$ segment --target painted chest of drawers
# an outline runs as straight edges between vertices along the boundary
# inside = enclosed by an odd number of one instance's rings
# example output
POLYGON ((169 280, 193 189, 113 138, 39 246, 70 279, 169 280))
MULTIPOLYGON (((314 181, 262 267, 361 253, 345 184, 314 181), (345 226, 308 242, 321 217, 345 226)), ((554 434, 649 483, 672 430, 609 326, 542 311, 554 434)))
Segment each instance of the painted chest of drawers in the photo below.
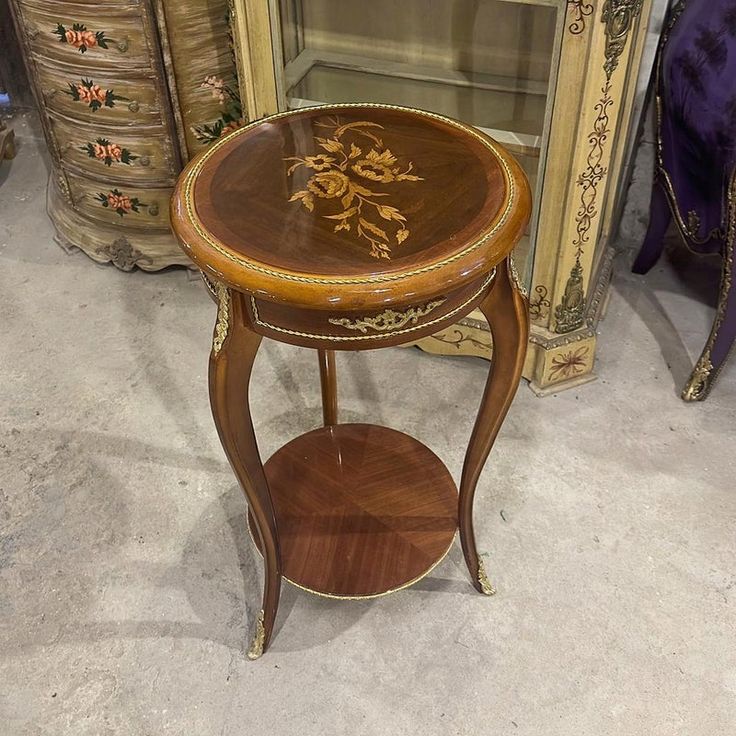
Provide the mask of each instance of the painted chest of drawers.
POLYGON ((241 116, 225 0, 176 2, 172 0, 62 1, 48 0, 11 0, 11 6, 27 69, 38 102, 53 168, 47 206, 61 245, 79 248, 96 261, 114 263, 118 268, 156 270, 173 264, 188 264, 170 233, 168 204, 174 183, 186 160, 227 128, 239 123, 241 116))

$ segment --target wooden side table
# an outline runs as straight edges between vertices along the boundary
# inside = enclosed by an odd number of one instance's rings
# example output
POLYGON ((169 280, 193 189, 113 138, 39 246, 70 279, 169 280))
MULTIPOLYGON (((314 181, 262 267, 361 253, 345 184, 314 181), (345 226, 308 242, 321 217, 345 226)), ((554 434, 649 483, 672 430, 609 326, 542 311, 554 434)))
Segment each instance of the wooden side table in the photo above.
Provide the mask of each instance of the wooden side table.
POLYGON ((521 167, 499 145, 474 129, 438 115, 393 106, 369 104, 315 107, 265 118, 228 135, 190 163, 180 179, 172 201, 172 225, 183 248, 200 269, 219 306, 210 361, 210 400, 220 439, 249 502, 249 522, 265 564, 263 605, 249 657, 259 657, 269 644, 277 611, 282 577, 312 592, 336 598, 368 598, 404 588, 426 575, 447 553, 459 525, 463 552, 477 591, 493 593, 475 546, 472 511, 477 480, 517 388, 528 339, 527 302, 509 254, 528 223, 530 191, 521 167), (358 350, 392 346, 430 334, 459 319, 478 306, 490 322, 494 346, 493 361, 465 459, 459 492, 443 463, 419 441, 387 427, 338 423, 334 350, 358 350), (325 425, 287 443, 262 465, 247 401, 251 371, 262 337, 318 349, 325 425))

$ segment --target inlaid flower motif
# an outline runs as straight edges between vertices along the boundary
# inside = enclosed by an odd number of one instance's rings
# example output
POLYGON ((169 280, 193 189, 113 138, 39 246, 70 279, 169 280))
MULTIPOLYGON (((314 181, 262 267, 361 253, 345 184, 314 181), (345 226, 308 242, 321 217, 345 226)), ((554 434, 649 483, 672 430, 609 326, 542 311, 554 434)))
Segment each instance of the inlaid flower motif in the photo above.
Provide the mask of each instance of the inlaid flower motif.
POLYGON ((331 168, 335 161, 334 157, 319 154, 314 156, 305 156, 304 162, 307 167, 320 171, 326 170, 331 168))
POLYGON ((293 163, 287 170, 288 177, 301 167, 315 171, 306 182, 306 188, 292 193, 289 202, 299 201, 310 213, 315 207, 315 197, 326 200, 339 200, 342 209, 334 214, 324 214, 324 218, 336 221, 334 232, 355 230, 356 236, 370 243, 370 256, 390 259, 392 246, 402 244, 410 234, 406 218, 399 209, 378 200, 392 195, 387 192, 376 192, 365 186, 370 183, 391 184, 408 181, 422 181, 422 177, 412 174, 413 165, 410 161, 403 167, 398 164, 398 159, 374 132, 383 128, 380 124, 364 121, 343 124, 335 117, 328 122, 315 124, 330 130, 330 137, 315 137, 315 143, 327 153, 284 158, 293 163), (366 150, 362 139, 367 139, 369 143, 366 150), (364 146, 357 145, 356 140, 364 146))
POLYGON ((556 380, 568 378, 582 374, 586 369, 589 350, 589 346, 584 346, 556 356, 552 358, 552 365, 549 376, 549 380, 556 380))
POLYGON ((110 108, 114 107, 117 101, 129 99, 116 94, 111 90, 104 90, 90 79, 86 79, 82 78, 79 83, 68 83, 68 90, 64 91, 71 96, 74 101, 80 101, 87 104, 93 112, 104 106, 110 108))
POLYGON ((342 196, 347 190, 350 183, 348 178, 345 174, 338 170, 328 170, 319 172, 312 176, 307 183, 307 188, 319 197, 330 199, 342 196))
POLYGON ((132 212, 139 212, 139 208, 147 206, 136 197, 131 197, 127 195, 115 188, 107 193, 99 192, 97 198, 103 207, 109 208, 113 210, 122 217, 132 212))
POLYGON ((105 37, 105 31, 100 31, 94 32, 87 29, 84 24, 74 23, 71 28, 67 28, 59 22, 56 29, 52 32, 58 36, 61 43, 66 43, 75 48, 79 49, 80 53, 85 53, 88 49, 98 46, 104 49, 108 49, 108 44, 113 40, 105 37))
POLYGON ((88 154, 90 158, 94 158, 104 163, 105 165, 110 166, 114 163, 121 163, 129 165, 138 157, 132 154, 128 149, 123 147, 104 138, 97 138, 95 142, 89 142, 84 146, 79 148, 88 154))

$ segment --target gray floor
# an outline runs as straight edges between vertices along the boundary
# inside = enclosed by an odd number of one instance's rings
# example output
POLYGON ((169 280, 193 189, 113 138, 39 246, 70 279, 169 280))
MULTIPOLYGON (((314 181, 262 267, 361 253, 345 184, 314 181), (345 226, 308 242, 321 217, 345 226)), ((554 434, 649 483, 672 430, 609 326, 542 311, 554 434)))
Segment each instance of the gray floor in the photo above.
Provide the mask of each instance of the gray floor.
MULTIPOLYGON (((52 228, 44 213, 46 168, 27 125, 16 124, 21 144, 17 160, 0 166, 0 293, 3 326, 0 351, 0 733, 70 735, 422 734, 732 736, 736 722, 736 461, 736 360, 725 372, 707 404, 685 405, 677 394, 704 341, 713 312, 702 295, 706 271, 690 282, 685 267, 662 266, 645 279, 629 275, 622 255, 607 317, 602 324, 598 382, 542 400, 522 386, 481 482, 476 506, 477 534, 498 594, 489 600, 470 589, 458 544, 431 576, 407 591, 371 602, 334 602, 285 587, 273 649, 254 663, 243 654, 259 602, 260 564, 246 537, 243 499, 225 460, 210 419, 205 376, 214 309, 202 286, 179 270, 152 275, 97 266, 80 253, 66 255, 52 240, 52 228)), ((377 421, 415 434, 443 457, 456 477, 487 368, 482 359, 436 358, 410 348, 339 356, 343 419, 377 421)), ((253 400, 264 455, 320 421, 317 367, 309 351, 267 343, 257 361, 253 400)))

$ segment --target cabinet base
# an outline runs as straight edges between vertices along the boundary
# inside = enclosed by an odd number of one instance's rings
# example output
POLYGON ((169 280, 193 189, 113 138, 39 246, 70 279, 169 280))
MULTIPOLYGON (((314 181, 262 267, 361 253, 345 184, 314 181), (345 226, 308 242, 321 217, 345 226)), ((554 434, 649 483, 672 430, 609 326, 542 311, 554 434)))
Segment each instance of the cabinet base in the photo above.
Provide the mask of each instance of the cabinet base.
POLYGON ((172 265, 192 267, 192 263, 177 244, 172 234, 166 231, 141 229, 130 227, 117 227, 94 221, 78 213, 68 198, 61 193, 55 179, 51 176, 48 191, 47 210, 56 230, 56 240, 66 250, 79 249, 96 262, 103 263, 110 262, 122 271, 131 271, 135 268, 153 272, 172 265))
MULTIPOLYGON (((441 460, 422 443, 403 433, 383 427, 363 424, 345 424, 318 429, 296 438, 275 453, 264 466, 272 498, 280 542, 283 577, 299 587, 326 597, 355 599, 377 597, 405 588, 427 575, 444 557, 455 539, 458 499, 455 483, 441 460)), ((249 526, 258 547, 260 542, 250 513, 249 526)))

